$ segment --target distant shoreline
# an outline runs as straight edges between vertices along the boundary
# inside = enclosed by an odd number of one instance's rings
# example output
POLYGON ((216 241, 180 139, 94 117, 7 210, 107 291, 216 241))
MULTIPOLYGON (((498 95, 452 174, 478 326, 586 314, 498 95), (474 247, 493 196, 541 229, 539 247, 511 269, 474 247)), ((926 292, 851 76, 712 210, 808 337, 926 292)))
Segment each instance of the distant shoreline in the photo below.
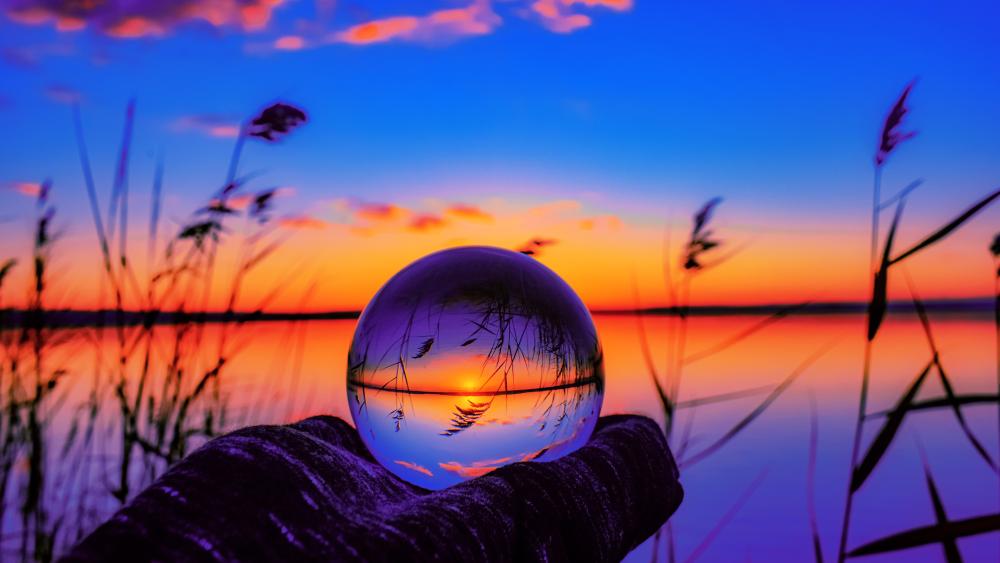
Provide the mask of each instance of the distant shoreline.
MULTIPOLYGON (((114 326, 120 323, 132 326, 146 324, 166 325, 187 322, 209 323, 228 322, 265 322, 288 321, 345 320, 358 319, 361 311, 289 312, 211 312, 187 313, 165 312, 150 314, 140 311, 126 311, 121 313, 111 310, 81 310, 63 309, 45 311, 45 325, 52 327, 73 327, 114 326)), ((696 316, 774 315, 784 313, 788 315, 844 315, 865 313, 868 304, 857 302, 815 302, 806 304, 782 304, 693 306, 688 309, 687 315, 696 316)), ((995 305, 994 298, 970 298, 963 299, 929 300, 924 303, 927 310, 938 313, 969 315, 992 315, 995 305)), ((595 309, 590 312, 595 316, 621 316, 634 315, 659 316, 679 315, 679 311, 666 307, 656 307, 641 309, 595 309)), ((26 315, 27 311, 19 309, 2 310, 4 326, 17 326, 26 315)), ((889 312, 894 313, 912 313, 914 309, 910 301, 895 301, 889 303, 889 312)))

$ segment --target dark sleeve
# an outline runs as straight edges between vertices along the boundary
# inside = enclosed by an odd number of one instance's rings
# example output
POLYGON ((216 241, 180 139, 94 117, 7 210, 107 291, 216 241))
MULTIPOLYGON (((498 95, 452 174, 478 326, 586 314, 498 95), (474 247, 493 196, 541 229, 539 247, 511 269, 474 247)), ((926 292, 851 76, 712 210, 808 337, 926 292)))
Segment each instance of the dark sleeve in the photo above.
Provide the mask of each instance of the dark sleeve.
POLYGON ((83 541, 67 556, 66 561, 158 560, 387 561, 617 561, 659 528, 680 504, 683 496, 676 466, 660 430, 652 420, 637 416, 602 417, 588 445, 553 462, 516 463, 442 491, 429 492, 402 481, 375 462, 352 427, 336 417, 314 417, 289 426, 253 426, 216 439, 177 464, 83 541))

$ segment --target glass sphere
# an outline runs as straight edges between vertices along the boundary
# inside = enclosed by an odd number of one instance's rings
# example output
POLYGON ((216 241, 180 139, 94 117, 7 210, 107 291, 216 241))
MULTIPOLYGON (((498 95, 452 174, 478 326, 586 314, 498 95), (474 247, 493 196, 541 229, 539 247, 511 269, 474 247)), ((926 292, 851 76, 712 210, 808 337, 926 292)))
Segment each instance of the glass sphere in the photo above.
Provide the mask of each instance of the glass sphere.
POLYGON ((558 275, 528 255, 492 247, 461 247, 438 252, 417 260, 393 276, 376 294, 360 317, 348 356, 348 402, 359 434, 378 461, 401 478, 427 489, 440 489, 517 461, 553 460, 584 445, 598 420, 604 389, 602 351, 593 321, 581 300, 558 275))

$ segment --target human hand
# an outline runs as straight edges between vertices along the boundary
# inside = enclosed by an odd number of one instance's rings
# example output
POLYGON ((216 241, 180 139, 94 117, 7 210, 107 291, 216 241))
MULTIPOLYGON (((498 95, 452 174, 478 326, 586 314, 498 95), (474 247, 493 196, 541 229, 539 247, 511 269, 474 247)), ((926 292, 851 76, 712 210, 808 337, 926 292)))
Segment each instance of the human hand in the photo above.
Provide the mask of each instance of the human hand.
POLYGON ((400 561, 428 560, 455 561, 618 561, 661 526, 683 500, 677 467, 660 430, 652 420, 639 416, 609 416, 601 418, 587 446, 552 462, 515 463, 441 491, 427 491, 399 479, 373 459, 354 428, 339 418, 320 416, 286 426, 257 426, 243 429, 213 440, 180 462, 84 540, 65 559, 69 561, 149 560, 400 561))

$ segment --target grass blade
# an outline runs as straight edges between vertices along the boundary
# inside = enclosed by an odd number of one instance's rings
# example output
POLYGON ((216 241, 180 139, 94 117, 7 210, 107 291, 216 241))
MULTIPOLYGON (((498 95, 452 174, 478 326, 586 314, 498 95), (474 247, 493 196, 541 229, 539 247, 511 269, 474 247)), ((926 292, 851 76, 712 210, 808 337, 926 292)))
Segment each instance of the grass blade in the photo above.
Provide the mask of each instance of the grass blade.
POLYGON ((777 385, 763 385, 730 392, 679 401, 676 405, 677 410, 689 408, 695 408, 706 405, 737 400, 757 395, 774 390, 777 385))
POLYGON ((765 469, 754 479, 730 508, 717 522, 716 524, 696 547, 689 556, 685 559, 685 563, 690 563, 694 561, 706 551, 714 540, 728 523, 734 518, 750 498, 763 481, 768 471, 765 469))
MULTIPOLYGON (((952 397, 941 397, 913 403, 907 408, 907 412, 927 410, 934 410, 942 408, 953 408, 957 405, 960 406, 982 404, 1000 404, 1000 396, 993 394, 967 394, 965 395, 955 395, 952 397)), ((893 410, 885 410, 868 414, 868 418, 878 418, 886 416, 893 412, 893 410)))
POLYGON ((941 383, 946 393, 946 398, 953 411, 958 422, 963 432, 974 448, 983 460, 995 471, 997 467, 994 461, 970 428, 959 404, 956 399, 957 397, 941 363, 939 358, 935 358, 935 362, 941 383))
POLYGON ((889 414, 885 423, 871 444, 861 463, 854 468, 851 481, 851 494, 859 490, 886 452, 899 429, 908 410, 930 370, 935 365, 932 359, 916 377, 906 392, 899 400, 895 408, 889 414))
POLYGON ((706 458, 720 449, 754 421, 758 417, 765 412, 768 407, 803 373, 816 361, 832 348, 833 342, 826 345, 809 357, 778 385, 772 391, 760 404, 715 442, 681 462, 680 465, 686 468, 706 458))
POLYGON ((992 469, 996 470, 996 464, 968 425, 960 406, 956 401, 956 395, 953 387, 942 365, 938 348, 934 339, 926 309, 922 301, 917 294, 912 280, 907 273, 906 278, 910 290, 913 303, 933 355, 934 361, 939 378, 947 399, 964 434, 981 457, 992 469))
MULTIPOLYGON (((924 468, 926 481, 935 514, 936 521, 938 525, 945 526, 950 523, 948 519, 939 493, 929 467, 925 460, 924 468)), ((947 563, 961 563, 962 559, 956 542, 956 538, 952 537, 944 537, 942 540, 942 545, 947 563)))
POLYGON ((810 304, 809 300, 801 303, 788 306, 781 309, 748 327, 742 331, 710 347, 698 352, 692 354, 684 358, 683 365, 688 365, 721 352, 742 341, 763 329, 804 308, 810 304))
POLYGON ((810 393, 810 424, 809 449, 807 469, 807 507, 810 524, 814 554, 816 563, 823 563, 823 557, 821 537, 819 531, 818 521, 815 500, 815 481, 817 461, 818 441, 819 428, 816 402, 814 393, 810 393))
POLYGON ((149 270, 149 275, 151 278, 154 274, 156 252, 158 243, 159 225, 162 203, 162 191, 164 168, 162 155, 157 161, 152 189, 151 205, 149 226, 147 254, 147 267, 149 270))
POLYGON ((85 184, 92 215, 106 267, 110 267, 110 251, 100 211, 95 185, 85 142, 79 106, 74 106, 74 120, 79 156, 84 176, 85 184))
POLYGON ((672 399, 666 392, 659 379, 651 351, 641 312, 637 281, 633 271, 633 290, 636 312, 637 329, 641 351, 648 371, 652 380, 665 415, 665 423, 670 424, 674 414, 675 406, 672 399))
POLYGON ((867 337, 870 342, 874 339, 884 319, 887 309, 887 291, 889 267, 891 266, 890 255, 895 236, 905 203, 905 199, 901 199, 897 205, 893 220, 888 233, 883 253, 881 264, 875 275, 872 290, 872 295, 868 309, 868 328, 867 337))
POLYGON ((877 209, 880 211, 892 206, 903 199, 916 189, 923 183, 923 179, 919 179, 910 183, 896 194, 878 205, 877 209))
POLYGON ((1000 531, 1000 513, 950 521, 944 524, 937 524, 909 529, 865 544, 847 553, 847 557, 853 557, 898 551, 942 542, 959 538, 1000 531))
POLYGON ((938 242, 946 237, 968 220, 984 208, 989 205, 1000 196, 1000 189, 997 189, 986 197, 975 204, 953 220, 909 249, 890 261, 890 265, 895 264, 938 242))
MULTIPOLYGON (((127 184, 127 173, 134 115, 135 100, 131 99, 127 106, 124 127, 116 170, 109 204, 107 229, 108 228, 107 238, 111 241, 115 239, 116 218, 120 206, 124 207, 125 203, 127 184)), ((125 239, 126 233, 118 233, 121 239, 125 239)), ((122 224, 125 225, 126 219, 122 218, 122 224)), ((124 216, 127 210, 122 209, 124 216)))

